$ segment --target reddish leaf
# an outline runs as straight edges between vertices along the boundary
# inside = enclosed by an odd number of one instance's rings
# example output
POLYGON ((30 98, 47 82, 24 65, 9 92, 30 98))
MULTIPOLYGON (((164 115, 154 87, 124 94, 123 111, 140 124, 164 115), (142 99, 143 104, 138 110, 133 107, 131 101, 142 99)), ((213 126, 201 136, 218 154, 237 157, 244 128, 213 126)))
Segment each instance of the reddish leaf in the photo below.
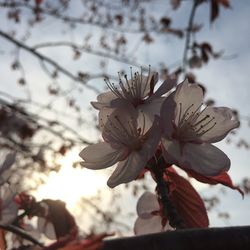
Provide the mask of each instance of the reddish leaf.
POLYGON ((219 5, 217 1, 218 0, 211 0, 211 6, 210 17, 210 21, 212 22, 218 17, 219 13, 219 5))
POLYGON ((243 197, 244 197, 244 193, 239 187, 234 185, 230 177, 227 173, 228 172, 223 172, 220 174, 216 176, 204 176, 194 171, 185 169, 185 170, 188 174, 190 176, 203 183, 211 184, 212 185, 221 184, 236 190, 240 192, 243 197))
POLYGON ((7 249, 7 246, 5 238, 5 231, 2 229, 0 229, 0 249, 3 250, 7 249))
POLYGON ((167 175, 169 176, 171 181, 175 184, 175 187, 170 194, 170 198, 177 211, 185 223, 188 228, 207 228, 209 224, 207 213, 204 203, 200 196, 190 183, 184 178, 180 176, 170 167, 167 171, 167 175))
POLYGON ((226 8, 230 8, 230 5, 229 0, 211 0, 211 8, 210 21, 212 22, 218 17, 219 13, 219 5, 221 5, 225 7, 226 8))
POLYGON ((68 211, 65 206, 65 203, 59 200, 55 200, 45 199, 47 200, 43 200, 39 203, 45 203, 48 207, 48 215, 46 215, 45 219, 53 224, 55 231, 57 239, 66 235, 70 234, 73 236, 77 234, 77 227, 75 221, 73 217, 68 211))
POLYGON ((230 8, 230 4, 229 0, 217 0, 218 3, 222 5, 226 8, 230 8))
POLYGON ((181 3, 181 0, 171 0, 171 4, 173 9, 175 10, 179 8, 181 3))
POLYGON ((36 5, 40 5, 43 1, 44 0, 35 0, 36 5))

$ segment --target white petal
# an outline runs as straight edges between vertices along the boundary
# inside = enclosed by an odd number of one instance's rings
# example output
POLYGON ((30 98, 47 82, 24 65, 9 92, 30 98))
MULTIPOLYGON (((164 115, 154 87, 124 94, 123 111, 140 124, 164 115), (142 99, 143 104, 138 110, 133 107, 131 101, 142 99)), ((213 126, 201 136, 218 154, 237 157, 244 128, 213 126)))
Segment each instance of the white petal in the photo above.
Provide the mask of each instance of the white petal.
POLYGON ((17 205, 14 200, 16 193, 12 191, 12 188, 7 184, 0 187, 0 205, 1 203, 0 210, 1 208, 0 215, 0 224, 8 225, 9 224, 17 217, 18 209, 17 205))
POLYGON ((145 166, 148 159, 144 156, 146 155, 141 155, 139 151, 137 152, 133 152, 123 161, 118 164, 115 170, 112 174, 107 183, 109 187, 113 188, 118 185, 123 183, 127 183, 137 178, 141 171, 145 166))
POLYGON ((126 153, 126 149, 115 149, 111 147, 108 143, 104 142, 100 142, 100 143, 88 146, 81 151, 79 155, 84 161, 82 164, 85 167, 91 169, 101 169, 109 167, 113 165, 124 158, 126 153))
POLYGON ((160 117, 156 116, 155 117, 152 127, 148 130, 146 134, 147 138, 143 145, 142 144, 142 148, 139 153, 145 155, 146 159, 148 160, 153 156, 160 141, 160 140, 162 133, 162 129, 160 121, 160 117))
POLYGON ((179 84, 175 92, 175 97, 174 97, 176 104, 175 123, 177 127, 179 123, 187 112, 186 113, 187 109, 189 113, 198 111, 197 110, 201 105, 203 101, 203 93, 204 95, 202 88, 197 84, 189 84, 187 80, 186 79, 183 83, 179 84))
POLYGON ((176 81, 177 79, 176 78, 172 79, 173 78, 169 78, 163 82, 153 95, 153 97, 159 97, 163 95, 169 91, 174 87, 176 86, 177 81, 176 81))
POLYGON ((150 94, 151 88, 155 86, 158 80, 158 73, 156 72, 152 72, 147 76, 142 76, 142 80, 141 89, 142 96, 141 97, 143 98, 150 94))
MULTIPOLYGON (((212 107, 207 107, 202 114, 202 118, 203 117, 209 114, 212 119, 214 116, 214 120, 215 121, 211 122, 210 128, 212 126, 214 127, 209 130, 203 135, 199 138, 204 142, 208 142, 212 143, 213 142, 217 142, 225 138, 226 135, 233 129, 239 127, 239 121, 234 119, 233 118, 233 114, 231 110, 231 109, 224 107, 220 107, 216 108, 212 107), (213 126, 214 122, 216 122, 215 126, 213 126)), ((208 125, 208 130, 209 128, 209 123, 208 125)))
POLYGON ((15 161, 16 155, 16 153, 10 153, 8 154, 7 154, 3 163, 0 170, 0 173, 4 172, 6 170, 12 166, 15 161))
POLYGON ((174 130, 173 124, 175 119, 175 114, 176 104, 174 100, 174 98, 175 92, 173 92, 165 99, 161 107, 161 112, 160 110, 164 133, 167 137, 171 138, 171 136, 174 130))
POLYGON ((165 99, 165 97, 157 97, 159 98, 154 98, 150 99, 150 101, 143 106, 145 106, 144 111, 145 112, 150 113, 156 115, 160 115, 160 112, 162 104, 165 99))
POLYGON ((179 142, 175 140, 169 140, 165 138, 162 138, 161 143, 162 141, 162 150, 165 161, 170 164, 178 163, 181 158, 181 147, 179 142))
POLYGON ((148 192, 144 192, 142 196, 139 199, 137 203, 137 207, 136 208, 138 216, 143 219, 147 219, 152 217, 154 215, 150 214, 154 211, 159 211, 160 209, 159 203, 156 195, 153 193, 146 191, 148 192))
POLYGON ((6 225, 10 224, 15 220, 17 216, 18 210, 17 204, 16 204, 13 199, 13 201, 8 204, 8 207, 7 207, 1 211, 1 216, 2 218, 0 220, 0 224, 6 225))
POLYGON ((103 108, 104 107, 110 107, 111 103, 111 101, 117 98, 115 94, 111 91, 110 91, 103 93, 97 96, 97 102, 91 102, 92 106, 97 109, 99 110, 103 108))
POLYGON ((161 232, 164 230, 161 224, 161 217, 159 216, 154 216, 149 219, 147 219, 137 218, 136 223, 135 221, 134 229, 135 235, 139 235, 155 233, 161 232))
POLYGON ((183 148, 183 155, 180 163, 181 167, 191 169, 203 175, 210 176, 214 176, 219 174, 220 172, 229 170, 230 166, 230 160, 227 156, 226 154, 216 147, 210 144, 198 144, 186 143, 184 147, 183 148))
POLYGON ((56 239, 56 235, 54 227, 52 223, 45 219, 46 218, 39 217, 38 220, 37 225, 39 232, 44 233, 49 239, 54 240, 56 239))
POLYGON ((130 104, 126 102, 120 102, 118 107, 113 109, 108 108, 104 108, 100 111, 99 116, 99 121, 101 128, 103 132, 103 138, 106 140, 105 138, 109 138, 110 136, 112 137, 111 133, 112 134, 116 134, 114 136, 119 138, 119 134, 122 133, 124 134, 124 128, 128 133, 132 129, 136 131, 137 129, 137 117, 138 111, 130 104), (112 133, 109 132, 112 131, 112 133))

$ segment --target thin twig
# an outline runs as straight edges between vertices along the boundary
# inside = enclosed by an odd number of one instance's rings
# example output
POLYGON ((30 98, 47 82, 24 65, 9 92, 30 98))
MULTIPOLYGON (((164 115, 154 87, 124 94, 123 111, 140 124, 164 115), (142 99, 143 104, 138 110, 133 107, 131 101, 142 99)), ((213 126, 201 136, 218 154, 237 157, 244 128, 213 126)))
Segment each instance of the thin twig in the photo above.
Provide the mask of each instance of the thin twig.
POLYGON ((1 30, 0 31, 0 36, 19 47, 35 56, 36 57, 40 60, 50 64, 52 66, 59 72, 60 72, 68 77, 73 80, 82 84, 88 88, 92 90, 97 93, 101 92, 95 87, 87 84, 86 81, 83 80, 77 76, 76 76, 66 69, 50 58, 34 50, 34 49, 19 41, 14 38, 1 30))
POLYGON ((10 225, 1 225, 0 223, 0 228, 4 229, 5 230, 13 233, 31 242, 36 245, 41 246, 39 247, 44 247, 44 245, 30 235, 20 228, 10 225))
POLYGON ((190 50, 190 39, 193 27, 193 24, 196 10, 200 0, 193 0, 193 5, 190 14, 188 24, 186 35, 185 45, 183 55, 183 60, 182 65, 183 63, 183 70, 184 74, 185 74, 187 63, 188 57, 187 59, 189 48, 190 50))

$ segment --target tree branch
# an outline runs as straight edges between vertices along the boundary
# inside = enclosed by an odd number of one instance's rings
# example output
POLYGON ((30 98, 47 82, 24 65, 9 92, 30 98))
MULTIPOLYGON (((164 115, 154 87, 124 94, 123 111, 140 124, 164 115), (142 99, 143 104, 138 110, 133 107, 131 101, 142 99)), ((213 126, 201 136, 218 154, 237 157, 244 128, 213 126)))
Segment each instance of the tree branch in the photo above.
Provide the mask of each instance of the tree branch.
POLYGON ((17 40, 1 30, 0 31, 0 36, 4 38, 10 42, 14 44, 18 47, 32 54, 40 60, 50 64, 52 66, 58 71, 65 75, 71 79, 82 84, 88 88, 94 91, 94 92, 99 93, 99 90, 95 87, 87 84, 86 81, 83 80, 77 76, 76 76, 66 69, 50 58, 36 51, 28 46, 17 40))
POLYGON ((95 51, 91 49, 87 48, 83 46, 78 45, 74 43, 66 41, 59 41, 55 42, 48 42, 37 44, 32 47, 32 49, 36 50, 38 49, 50 47, 57 47, 62 46, 69 47, 73 49, 77 49, 85 53, 92 54, 90 55, 95 55, 100 57, 112 59, 112 60, 127 64, 137 67, 141 67, 145 70, 148 70, 148 66, 143 66, 127 59, 128 58, 122 58, 112 54, 108 54, 101 51, 95 51))
POLYGON ((201 0, 193 0, 193 4, 190 15, 188 23, 187 31, 186 36, 185 45, 183 55, 183 71, 185 74, 187 62, 188 51, 190 47, 190 39, 192 31, 194 19, 196 10, 198 5, 200 1, 201 0))
POLYGON ((31 242, 36 245, 41 246, 39 247, 44 247, 44 245, 30 235, 20 228, 10 225, 0 225, 0 229, 1 228, 5 230, 13 233, 31 242))
POLYGON ((167 232, 133 237, 128 237, 119 239, 109 240, 104 241, 104 246, 102 250, 129 250, 133 249, 140 250, 140 249, 147 250, 161 250, 165 249, 170 250, 222 250, 250 250, 250 226, 243 226, 241 227, 215 228, 203 229, 190 229, 167 232))

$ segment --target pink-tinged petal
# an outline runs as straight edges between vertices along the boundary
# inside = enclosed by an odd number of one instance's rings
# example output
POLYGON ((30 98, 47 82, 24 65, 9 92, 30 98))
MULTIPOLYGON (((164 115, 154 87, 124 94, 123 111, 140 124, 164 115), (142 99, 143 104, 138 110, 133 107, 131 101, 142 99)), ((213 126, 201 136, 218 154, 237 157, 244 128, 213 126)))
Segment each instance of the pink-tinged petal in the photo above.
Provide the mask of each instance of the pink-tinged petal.
POLYGON ((16 157, 16 153, 10 153, 8 154, 7 154, 3 163, 1 167, 0 172, 1 173, 8 169, 9 168, 14 164, 16 157))
POLYGON ((204 95, 203 90, 198 84, 189 84, 187 78, 184 82, 178 85, 174 95, 174 99, 176 103, 175 123, 177 127, 178 125, 185 115, 187 115, 188 111, 190 115, 193 111, 195 114, 203 102, 204 95))
POLYGON ((160 118, 157 116, 156 115, 152 126, 147 132, 146 135, 146 141, 142 144, 141 154, 144 154, 148 160, 153 156, 160 141, 160 140, 162 133, 162 127, 160 122, 160 118))
POLYGON ((91 169, 101 169, 109 167, 121 160, 123 160, 127 153, 125 148, 123 149, 115 149, 111 147, 108 143, 104 142, 100 142, 100 143, 88 146, 81 151, 79 155, 79 156, 85 161, 81 163, 83 167, 85 167, 91 169))
POLYGON ((231 109, 224 107, 220 107, 216 108, 212 107, 207 107, 202 114, 202 117, 209 115, 213 121, 212 120, 210 124, 208 124, 206 130, 208 130, 207 132, 203 134, 200 138, 203 142, 211 142, 209 143, 217 142, 225 138, 226 135, 233 129, 239 127, 240 124, 238 120, 234 119, 234 116, 231 110, 231 109))
POLYGON ((124 136, 125 131, 129 132, 131 129, 135 132, 137 129, 137 115, 138 113, 134 107, 130 104, 126 102, 121 102, 119 106, 120 107, 114 108, 116 109, 104 108, 102 109, 99 114, 99 123, 101 127, 102 133, 104 140, 110 142, 113 138, 115 142, 116 141, 121 137, 122 132, 124 136))
POLYGON ((111 103, 111 101, 117 98, 117 97, 112 91, 108 91, 108 92, 103 93, 97 96, 97 102, 91 102, 92 106, 97 109, 99 110, 103 108, 104 107, 110 107, 111 103))
POLYGON ((156 195, 152 193, 147 191, 148 192, 144 192, 142 196, 139 199, 137 203, 137 207, 136 208, 138 216, 143 219, 148 219, 152 217, 152 212, 157 211, 161 210, 160 209, 159 203, 156 195))
POLYGON ((160 112, 162 104, 165 99, 165 97, 160 97, 151 99, 150 100, 147 104, 143 105, 145 106, 144 108, 144 112, 150 113, 156 115, 160 115, 160 112))
POLYGON ((140 93, 141 91, 141 97, 144 98, 149 95, 152 91, 158 80, 158 73, 156 72, 152 72, 147 76, 142 76, 142 81, 140 86, 141 88, 140 93))
POLYGON ((230 167, 230 160, 227 156, 226 154, 216 147, 210 144, 198 144, 186 143, 183 148, 183 153, 182 158, 179 163, 180 163, 180 167, 191 169, 203 175, 208 176, 215 176, 219 174, 224 171, 228 171, 230 167))
POLYGON ((7 154, 3 163, 1 167, 0 168, 0 185, 1 185, 9 179, 11 175, 11 173, 10 169, 13 164, 15 161, 16 157, 16 153, 10 153, 8 154, 7 154))
POLYGON ((50 240, 54 240, 58 237, 56 237, 55 229, 52 223, 46 220, 45 218, 39 217, 38 220, 37 225, 39 233, 40 232, 45 234, 47 238, 52 239, 50 240))
POLYGON ((136 152, 131 152, 129 156, 123 161, 119 162, 115 170, 109 178, 107 183, 110 188, 113 188, 118 185, 123 183, 127 183, 134 180, 136 178, 137 178, 143 168, 146 166, 147 160, 146 156, 139 151, 134 151, 136 152))
POLYGON ((177 83, 177 79, 175 78, 168 78, 168 79, 164 81, 152 96, 153 98, 162 96, 163 95, 168 92, 173 88, 175 87, 177 83))
POLYGON ((149 219, 147 219, 137 218, 137 219, 134 226, 134 231, 135 235, 141 235, 154 233, 163 232, 164 230, 164 229, 161 224, 161 217, 159 216, 153 216, 149 219))
POLYGON ((174 126, 173 126, 175 118, 175 114, 176 104, 174 100, 174 93, 176 92, 173 92, 166 98, 162 104, 160 113, 163 125, 164 135, 170 138, 171 138, 172 134, 174 130, 174 126))
POLYGON ((181 147, 179 142, 175 140, 169 140, 165 138, 162 138, 161 143, 162 141, 162 148, 163 156, 166 162, 166 163, 173 164, 178 163, 178 162, 181 157, 181 147))
POLYGON ((7 184, 0 187, 0 224, 7 225, 13 222, 17 216, 18 210, 17 204, 15 203, 14 198, 16 194, 11 188, 8 184, 7 184))
POLYGON ((139 108, 141 108, 138 112, 138 119, 137 117, 138 128, 142 128, 145 133, 151 128, 155 117, 154 115, 150 113, 145 113, 144 111, 144 107, 146 106, 142 106, 139 108))

